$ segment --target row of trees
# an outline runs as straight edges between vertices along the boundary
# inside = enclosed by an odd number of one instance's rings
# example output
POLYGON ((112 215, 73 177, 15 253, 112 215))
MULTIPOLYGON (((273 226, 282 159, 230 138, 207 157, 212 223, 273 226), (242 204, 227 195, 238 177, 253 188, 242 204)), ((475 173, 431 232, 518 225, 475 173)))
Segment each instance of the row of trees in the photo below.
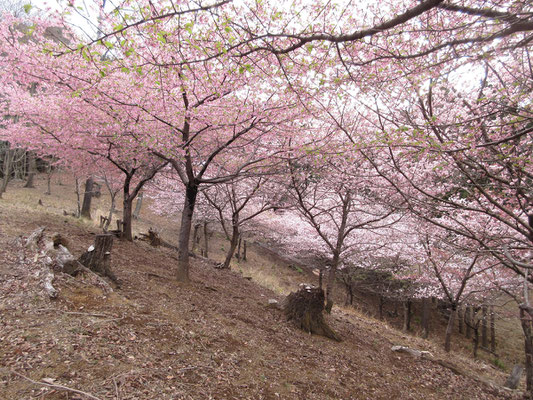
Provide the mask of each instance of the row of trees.
POLYGON ((189 281, 189 245, 195 212, 215 212, 231 241, 228 265, 244 223, 259 218, 271 237, 295 255, 312 254, 328 259, 327 308, 331 310, 336 272, 349 264, 377 268, 375 260, 399 260, 390 264, 396 277, 413 281, 413 296, 444 298, 451 305, 450 327, 461 304, 476 304, 493 291, 504 291, 518 298, 525 337, 529 392, 533 394, 533 310, 528 301, 533 235, 532 105, 530 96, 533 73, 529 51, 532 43, 533 11, 527 2, 515 1, 409 1, 359 5, 325 2, 310 7, 297 3, 262 2, 219 3, 135 2, 107 14, 101 6, 94 37, 86 40, 68 28, 66 16, 23 22, 6 16, 0 26, 0 82, 5 113, 19 117, 8 121, 1 137, 16 146, 57 157, 80 175, 103 174, 123 192, 125 238, 131 240, 131 211, 134 198, 146 184, 153 181, 162 211, 180 209, 178 280, 189 281))

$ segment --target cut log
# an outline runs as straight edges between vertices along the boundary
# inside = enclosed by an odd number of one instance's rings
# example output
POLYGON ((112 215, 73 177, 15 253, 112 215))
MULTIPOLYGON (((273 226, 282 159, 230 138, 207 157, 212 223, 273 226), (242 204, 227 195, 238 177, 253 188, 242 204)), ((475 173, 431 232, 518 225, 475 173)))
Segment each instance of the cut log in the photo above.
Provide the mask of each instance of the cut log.
POLYGON ((327 337, 337 341, 342 341, 337 334, 326 322, 323 316, 325 296, 322 289, 304 285, 296 292, 291 293, 286 299, 285 304, 284 311, 288 319, 294 321, 298 327, 307 332, 327 337))
POLYGON ((109 234, 96 235, 94 246, 89 247, 88 251, 82 254, 79 259, 80 263, 92 271, 102 276, 107 276, 118 285, 118 281, 111 269, 110 263, 111 261, 111 253, 113 242, 113 235, 109 234))

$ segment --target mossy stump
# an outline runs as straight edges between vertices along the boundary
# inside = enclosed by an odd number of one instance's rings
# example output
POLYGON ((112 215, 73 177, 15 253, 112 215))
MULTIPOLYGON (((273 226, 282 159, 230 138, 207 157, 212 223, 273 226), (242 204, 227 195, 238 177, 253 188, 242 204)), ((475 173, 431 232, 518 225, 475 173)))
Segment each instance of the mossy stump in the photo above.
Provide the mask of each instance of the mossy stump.
POLYGON ((327 337, 337 341, 342 341, 337 334, 326 322, 323 315, 325 298, 324 291, 320 288, 316 288, 308 286, 302 286, 299 290, 288 295, 285 302, 284 311, 288 319, 294 321, 298 327, 307 332, 327 337))

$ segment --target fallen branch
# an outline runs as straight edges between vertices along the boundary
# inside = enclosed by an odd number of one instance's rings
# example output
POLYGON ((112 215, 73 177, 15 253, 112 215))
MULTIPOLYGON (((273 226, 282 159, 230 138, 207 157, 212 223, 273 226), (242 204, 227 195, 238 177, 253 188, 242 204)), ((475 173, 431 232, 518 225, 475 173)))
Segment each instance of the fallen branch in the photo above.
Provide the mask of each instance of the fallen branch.
POLYGON ((89 393, 76 389, 61 385, 42 382, 36 381, 24 375, 12 370, 7 370, 3 369, 3 370, 20 377, 34 384, 51 388, 78 394, 94 400, 103 400, 89 393))
POLYGON ((52 311, 59 312, 65 314, 75 315, 86 316, 96 317, 103 318, 115 318, 114 316, 110 315, 103 314, 93 313, 75 312, 52 308, 41 308, 43 309, 38 309, 35 311, 52 311))

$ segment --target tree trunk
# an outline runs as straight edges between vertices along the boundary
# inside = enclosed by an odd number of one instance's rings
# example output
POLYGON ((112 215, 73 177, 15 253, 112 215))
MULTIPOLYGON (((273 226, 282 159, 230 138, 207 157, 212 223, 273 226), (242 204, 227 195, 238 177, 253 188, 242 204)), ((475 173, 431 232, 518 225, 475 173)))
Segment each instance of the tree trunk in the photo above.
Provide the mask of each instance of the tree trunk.
POLYGON ((456 315, 456 306, 452 304, 452 308, 451 310, 445 335, 445 341, 444 348, 447 353, 451 350, 451 337, 453 332, 453 328, 456 315))
POLYGON ((485 349, 489 348, 488 347, 488 336, 487 332, 488 324, 488 319, 487 306, 483 304, 482 309, 482 321, 481 342, 481 346, 485 349))
POLYGON ((142 192, 137 196, 137 200, 135 209, 133 213, 133 219, 137 220, 139 217, 142 205, 143 197, 143 192, 142 192))
POLYGON ((466 327, 465 332, 466 338, 471 338, 471 334, 472 328, 471 329, 472 321, 472 311, 471 306, 466 306, 464 315, 464 319, 466 327))
POLYGON ((247 243, 245 239, 243 242, 243 248, 242 259, 243 261, 247 261, 247 243))
POLYGON ((403 302, 404 310, 404 317, 403 330, 407 332, 410 331, 411 315, 411 304, 412 306, 411 300, 407 300, 403 302))
POLYGON ((197 223, 197 224, 194 225, 193 238, 192 248, 191 250, 194 254, 200 240, 199 233, 199 229, 201 225, 197 223))
POLYGON ((3 174, 4 174, 1 186, 0 187, 0 198, 2 197, 2 193, 6 191, 10 178, 12 166, 12 163, 14 155, 14 150, 12 149, 7 148, 5 151, 3 165, 3 174))
POLYGON ((104 224, 103 229, 106 233, 112 221, 113 214, 115 210, 116 204, 116 196, 117 192, 113 192, 115 193, 110 193, 111 200, 111 204, 108 215, 107 219, 104 224))
POLYGON ((463 311, 462 307, 458 307, 457 312, 458 326, 458 330, 460 334, 463 334, 464 332, 464 318, 463 311))
POLYGON ((496 353, 496 344, 495 323, 495 319, 494 306, 491 306, 489 316, 490 314, 490 348, 492 353, 496 353))
POLYGON ((473 329, 473 355, 474 359, 476 359, 479 346, 479 320, 475 325, 473 329))
MULTIPOLYGON (((181 218, 181 223, 178 244, 179 251, 178 256, 178 264, 176 277, 178 281, 186 283, 190 281, 189 274, 189 246, 192 221, 198 190, 198 185, 192 184, 188 184, 186 187, 185 200, 181 218)), ((203 228, 206 230, 206 223, 203 228)))
POLYGON ((351 283, 347 284, 345 284, 346 292, 346 298, 345 305, 353 305, 353 297, 354 297, 353 293, 353 289, 351 283))
POLYGON ((80 191, 79 180, 76 176, 75 181, 75 192, 77 199, 77 210, 76 217, 79 218, 80 218, 81 214, 81 200, 80 191))
POLYGON ((234 223, 232 227, 232 235, 230 243, 230 247, 228 251, 222 268, 229 268, 230 266, 231 260, 236 249, 238 244, 239 238, 239 233, 238 224, 234 223))
POLYGON ((327 313, 331 313, 331 312, 333 305, 333 289, 336 278, 336 266, 331 266, 331 267, 328 272, 326 287, 326 304, 325 309, 327 313))
POLYGON ((333 254, 332 264, 328 272, 326 287, 326 304, 325 309, 327 313, 331 313, 333 305, 333 293, 334 287, 336 280, 336 273, 340 258, 340 254, 338 248, 333 254))
MULTIPOLYGON (((129 241, 133 241, 132 228, 132 206, 133 200, 129 195, 123 199, 123 205, 122 228, 122 237, 129 241)), ((126 196, 126 193, 123 194, 126 196)))
POLYGON ((379 302, 378 309, 379 319, 382 320, 384 319, 384 314, 383 312, 384 308, 385 300, 383 296, 379 296, 379 302))
POLYGON ((240 262, 241 258, 241 252, 242 242, 242 238, 239 234, 238 247, 237 245, 236 257, 238 262, 240 262))
POLYGON ((532 321, 532 317, 525 309, 521 307, 520 310, 520 315, 521 323, 524 335, 525 353, 525 361, 526 383, 526 389, 527 393, 525 398, 529 399, 529 400, 533 399, 533 342, 532 321))
POLYGON ((431 304, 428 298, 423 298, 422 301, 422 337, 426 339, 429 335, 429 330, 430 310, 431 312, 430 306, 431 304))
POLYGON ((92 177, 90 177, 86 180, 85 187, 85 191, 83 199, 83 202, 81 210, 81 217, 84 218, 91 219, 91 211, 92 191, 94 182, 92 177))
MULTIPOLYGON (((44 193, 47 195, 51 195, 51 179, 53 171, 52 166, 53 159, 51 159, 48 164, 47 169, 47 191, 44 193)), ((89 205, 90 207, 90 202, 89 205)))
POLYGON ((206 221, 204 221, 203 227, 204 245, 204 257, 208 258, 209 257, 208 246, 208 222, 206 221))
POLYGON ((34 188, 34 179, 36 171, 36 163, 35 154, 29 150, 28 155, 28 164, 29 166, 28 171, 28 175, 26 183, 24 186, 26 188, 34 188))

